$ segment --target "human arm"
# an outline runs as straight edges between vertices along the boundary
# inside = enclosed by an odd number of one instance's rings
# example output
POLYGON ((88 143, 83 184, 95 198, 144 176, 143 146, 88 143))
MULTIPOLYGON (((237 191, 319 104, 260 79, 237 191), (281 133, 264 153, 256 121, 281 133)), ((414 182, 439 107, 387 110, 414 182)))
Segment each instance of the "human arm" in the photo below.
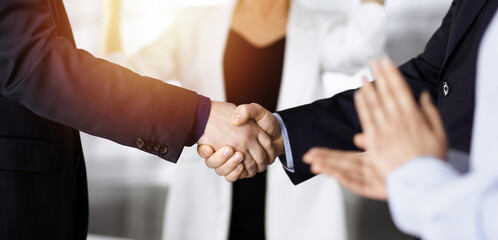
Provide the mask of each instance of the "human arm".
MULTIPOLYGON (((121 52, 120 21, 120 0, 106 0, 107 12, 105 15, 107 19, 105 28, 107 36, 104 40, 104 46, 103 51, 109 53, 108 58, 113 61, 129 67, 141 73, 158 77, 165 80, 173 78, 181 80, 181 77, 175 77, 179 49, 178 22, 171 24, 165 32, 156 40, 136 53, 130 56, 126 56, 121 52)), ((247 131, 251 131, 250 125, 236 128, 240 130, 245 128, 246 135, 228 134, 224 130, 237 132, 235 129, 229 130, 230 125, 223 129, 217 128, 214 130, 208 125, 206 132, 198 141, 199 144, 206 143, 211 143, 217 149, 221 146, 213 138, 223 138, 227 140, 226 145, 229 141, 233 147, 240 151, 244 152, 244 169, 246 172, 242 176, 253 176, 257 171, 261 171, 266 168, 265 163, 268 159, 255 139, 249 140, 251 134, 247 131), (220 135, 215 137, 217 133, 223 133, 220 135)), ((215 107, 213 107, 213 113, 209 114, 209 118, 208 123, 213 120, 220 121, 224 120, 225 115, 231 115, 230 110, 222 112, 217 112, 215 107)), ((228 105, 217 102, 213 102, 212 105, 228 105)), ((217 173, 226 175, 225 171, 217 170, 217 173)), ((263 134, 258 138, 263 139, 263 134)), ((232 167, 237 167, 237 164, 232 167)), ((227 176, 227 179, 231 177, 227 176)))
POLYGON ((175 163, 184 145, 194 144, 196 140, 190 137, 200 97, 196 93, 164 84, 156 79, 140 76, 124 68, 94 57, 89 53, 74 46, 68 22, 63 10, 52 1, 23 0, 3 3, 0 7, 1 14, 0 31, 6 33, 0 36, 2 44, 0 57, 2 74, 0 80, 2 95, 23 106, 40 116, 86 132, 90 134, 100 136, 128 146, 154 149, 156 143, 161 145, 156 154, 175 163))
MULTIPOLYGON (((21 0, 3 3, 0 7, 0 31, 7 34, 0 35, 0 69, 0 89, 3 96, 46 119, 66 125, 90 134, 106 138, 127 146, 134 147, 157 155, 172 162, 176 162, 184 146, 194 145, 204 132, 204 126, 217 125, 216 121, 208 122, 209 112, 231 105, 216 104, 214 108, 208 99, 188 90, 172 86, 155 79, 141 76, 127 69, 95 57, 85 51, 75 47, 64 9, 59 1, 21 0), (204 112, 203 117, 198 117, 200 111, 204 112)), ((236 130, 225 134, 236 134, 236 130)))
POLYGON ((437 109, 432 103, 429 95, 426 91, 421 95, 419 107, 402 75, 391 60, 385 58, 380 61, 372 61, 371 68, 376 80, 376 85, 364 80, 364 85, 355 95, 355 102, 363 132, 361 136, 361 147, 367 151, 370 160, 384 178, 394 169, 411 159, 423 155, 434 156, 442 159, 446 159, 446 137, 443 125, 437 109))
MULTIPOLYGON (((282 118, 287 128, 292 149, 295 169, 293 182, 297 183, 301 182, 313 176, 308 167, 310 166, 300 161, 305 153, 310 149, 314 147, 324 147, 342 150, 358 150, 353 143, 353 136, 361 131, 353 100, 353 96, 356 89, 338 94, 331 98, 317 101, 311 104, 285 110, 278 113, 282 118)), ((433 99, 437 99, 437 92, 439 88, 439 76, 444 60, 446 47, 453 17, 454 7, 454 2, 443 20, 441 26, 434 34, 427 44, 424 52, 417 57, 400 66, 401 71, 408 83, 414 95, 419 96, 423 90, 428 90, 433 99)))
MULTIPOLYGON (((277 112, 282 119, 287 130, 294 164, 294 173, 288 173, 293 183, 297 184, 315 176, 310 170, 310 166, 302 161, 304 154, 314 147, 323 147, 341 150, 360 150, 353 144, 353 138, 361 129, 354 104, 353 97, 356 90, 351 90, 336 95, 330 98, 317 101, 313 103, 277 112)), ((419 96, 424 90, 428 91, 433 99, 437 99, 439 86, 439 76, 445 57, 447 44, 455 7, 453 2, 441 25, 428 42, 424 51, 417 57, 400 66, 401 71, 415 96, 419 96)), ((278 122, 272 120, 274 125, 278 122)))
POLYGON ((312 164, 312 168, 336 177, 342 185, 364 196, 372 195, 373 183, 381 180, 380 187, 386 192, 384 182, 387 178, 387 195, 395 223, 404 232, 427 239, 448 239, 452 238, 477 239, 480 232, 474 229, 482 213, 477 210, 469 214, 467 210, 459 211, 455 209, 465 209, 465 206, 454 208, 463 200, 467 204, 476 202, 476 195, 466 196, 474 191, 460 192, 457 205, 451 189, 444 189, 461 175, 446 162, 446 144, 444 131, 440 118, 427 93, 422 95, 419 109, 408 86, 403 80, 402 76, 393 63, 384 58, 380 63, 374 62, 371 68, 377 80, 375 86, 365 81, 364 86, 355 94, 355 102, 362 127, 364 132, 355 138, 357 146, 367 151, 355 166, 345 168, 341 165, 352 165, 358 159, 349 159, 344 156, 334 157, 332 150, 325 150, 324 154, 328 161, 321 160, 322 155, 315 153, 321 149, 313 149, 305 156, 305 160, 312 164), (371 176, 362 172, 365 168, 377 173, 371 176), (342 176, 357 176, 353 178, 346 178, 342 176), (462 226, 455 230, 454 226, 462 226))
MULTIPOLYGON (((388 181, 388 189, 387 194, 395 222, 405 233, 421 236, 425 239, 445 239, 451 236, 461 237, 469 232, 460 228, 461 232, 455 236, 452 227, 457 221, 451 220, 452 213, 446 212, 441 216, 441 200, 431 199, 435 194, 444 199, 445 195, 439 195, 443 190, 431 190, 445 184, 446 180, 453 181, 451 176, 457 173, 454 169, 450 171, 443 169, 437 165, 449 165, 444 162, 446 158, 446 140, 443 126, 437 110, 432 104, 428 93, 422 94, 419 107, 401 74, 390 60, 384 59, 379 62, 372 62, 371 68, 377 80, 375 86, 365 81, 364 85, 354 97, 363 131, 361 135, 361 145, 367 152, 366 162, 372 166, 385 179, 395 178, 388 181), (422 160, 415 160, 418 163, 409 163, 415 159, 425 159, 429 158, 438 159, 437 162, 422 160), (433 228, 437 224, 442 225, 443 229, 433 228), (431 167, 440 170, 432 172, 431 167)), ((465 222, 472 225, 475 221, 465 222)), ((447 200, 446 204, 453 204, 447 200)))
POLYGON ((498 212, 496 205, 498 198, 498 172, 494 169, 484 169, 466 174, 456 171, 452 166, 440 159, 432 157, 420 157, 411 160, 394 171, 387 178, 389 207, 395 223, 402 231, 428 240, 435 239, 494 239, 498 237, 495 225, 498 212))
MULTIPOLYGON (((323 173, 334 177, 342 185, 353 192, 365 197, 381 200, 388 200, 390 210, 396 226, 406 233, 425 239, 494 239, 498 237, 498 233, 494 225, 498 211, 495 203, 498 199, 498 173, 495 169, 491 168, 466 174, 456 170, 451 164, 441 159, 427 156, 423 156, 412 159, 397 168, 388 175, 386 179, 377 174, 371 161, 364 158, 364 154, 327 149, 315 148, 305 155, 305 161, 312 164, 311 170, 316 173, 323 173)), ((462 162, 453 158, 463 158, 462 154, 452 151, 448 151, 448 162, 462 162)))
MULTIPOLYGON (((312 150, 305 157, 305 161, 311 164, 314 171, 320 173, 325 172, 341 180, 345 176, 360 176, 361 182, 352 178, 340 181, 345 186, 365 197, 375 196, 370 185, 375 182, 384 182, 387 175, 395 169, 413 158, 424 155, 446 158, 446 140, 444 130, 438 112, 432 104, 428 93, 421 94, 421 108, 418 107, 409 87, 404 81, 401 74, 390 60, 385 58, 380 62, 372 61, 371 68, 376 80, 376 85, 365 80, 364 85, 355 95, 355 102, 363 132, 355 137, 356 146, 367 151, 361 155, 353 155, 353 160, 361 163, 348 168, 343 168, 342 165, 351 165, 351 160, 347 158, 352 154, 335 156, 333 150, 320 154, 314 153, 320 150, 312 150), (365 170, 376 174, 365 174, 365 170), (357 186, 364 187, 356 192, 357 186)), ((377 189, 377 193, 385 192, 385 184, 376 184, 382 187, 377 189)), ((381 199, 385 199, 384 195, 381 199)))
MULTIPOLYGON (((404 231, 412 233, 426 239, 498 239, 498 232, 496 226, 498 211, 496 204, 498 200, 498 170, 496 162, 496 118, 494 102, 498 88, 494 80, 496 76, 496 56, 497 20, 494 19, 481 43, 478 62, 476 106, 474 121, 471 157, 467 156, 465 161, 457 160, 449 153, 449 163, 435 157, 423 156, 413 159, 392 172, 387 178, 390 206, 396 224, 404 231), (458 169, 458 162, 464 162, 471 169, 458 169)), ((458 158, 464 158, 463 154, 458 154, 458 158)))

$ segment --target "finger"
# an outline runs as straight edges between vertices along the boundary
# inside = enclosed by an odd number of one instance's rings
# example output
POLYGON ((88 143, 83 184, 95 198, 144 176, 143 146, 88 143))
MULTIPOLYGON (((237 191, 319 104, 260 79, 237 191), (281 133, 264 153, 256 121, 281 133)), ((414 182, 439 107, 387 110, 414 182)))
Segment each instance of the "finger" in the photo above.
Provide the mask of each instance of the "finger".
POLYGON ((235 111, 232 117, 232 124, 239 126, 245 124, 249 119, 253 119, 261 129, 268 133, 271 136, 277 136, 280 132, 280 128, 279 124, 277 120, 273 114, 264 108, 260 105, 255 103, 247 104, 238 106, 235 111))
POLYGON ((341 175, 341 176, 336 177, 336 178, 340 185, 344 187, 344 188, 357 195, 362 197, 367 198, 378 200, 385 200, 385 196, 384 198, 381 197, 382 193, 378 193, 376 187, 369 182, 367 181, 359 181, 341 175))
POLYGON ((352 192, 362 196, 367 195, 368 182, 364 179, 355 174, 351 174, 351 172, 345 171, 339 171, 334 174, 335 175, 330 175, 333 177, 337 180, 340 185, 352 192))
POLYGON ((395 101, 392 94, 393 90, 386 79, 388 77, 380 66, 378 61, 370 61, 370 68, 375 79, 376 89, 378 91, 381 104, 385 107, 387 113, 393 115, 398 114, 399 110, 395 101))
POLYGON ((430 94, 426 91, 424 91, 421 95, 420 100, 421 104, 422 112, 424 116, 428 121, 430 125, 431 129, 439 135, 445 135, 443 123, 442 124, 441 118, 437 109, 434 105, 431 100, 430 94))
POLYGON ((249 152, 243 154, 244 156, 243 164, 244 166, 244 170, 247 171, 247 174, 243 174, 244 178, 250 178, 254 176, 258 172, 258 168, 257 164, 255 160, 249 152))
POLYGON ((355 189, 356 193, 364 197, 385 201, 387 196, 385 185, 385 180, 376 169, 372 166, 365 168, 364 175, 363 183, 358 184, 360 188, 355 189))
POLYGON ((258 142, 254 142, 248 149, 251 156, 253 156, 257 166, 257 172, 263 172, 266 168, 268 164, 268 157, 265 150, 264 149, 258 142))
POLYGON ((324 173, 330 175, 332 175, 343 172, 347 172, 355 170, 357 164, 355 161, 351 161, 351 157, 357 154, 357 152, 347 151, 334 150, 323 148, 314 148, 309 151, 303 156, 303 161, 311 165, 311 171, 317 174, 324 173))
POLYGON ((392 91, 393 95, 401 110, 412 111, 417 108, 417 106, 410 89, 404 78, 401 73, 397 67, 389 58, 385 57, 380 62, 380 66, 386 77, 386 79, 391 89, 393 89, 396 91, 392 91))
MULTIPOLYGON (((249 172, 243 167, 242 173, 240 175, 238 179, 243 179, 248 178, 249 172)), ((243 164, 242 164, 243 166, 245 165, 243 164)))
POLYGON ((308 152, 303 155, 303 162, 310 164, 320 159, 317 158, 322 156, 321 155, 320 153, 326 149, 324 148, 317 147, 310 149, 308 152))
POLYGON ((365 142, 366 141, 365 136, 363 133, 360 133, 355 135, 353 141, 354 139, 354 142, 355 146, 361 149, 366 149, 365 142))
POLYGON ((338 181, 338 183, 345 188, 350 191, 358 195, 362 195, 362 193, 366 187, 362 185, 366 182, 362 181, 358 181, 357 178, 354 178, 347 174, 339 174, 333 177, 338 181))
POLYGON ((227 175, 225 177, 226 181, 230 182, 234 182, 237 181, 243 172, 243 165, 241 162, 234 170, 227 175))
POLYGON ((223 164, 233 155, 234 151, 230 146, 224 146, 217 151, 210 157, 205 160, 206 165, 210 168, 217 168, 221 166, 223 164))
POLYGON ((360 182, 364 181, 365 176, 363 174, 363 167, 362 162, 358 155, 355 151, 354 153, 349 153, 341 158, 336 160, 336 163, 333 163, 333 161, 328 161, 324 162, 326 169, 332 169, 332 167, 336 168, 334 173, 343 175, 355 181, 360 182))
POLYGON ((369 180, 367 181, 375 182, 377 181, 379 177, 379 173, 376 166, 374 164, 380 161, 374 161, 362 159, 364 160, 361 162, 362 166, 361 165, 363 179, 364 178, 369 180))
POLYGON ((220 166, 215 169, 215 171, 218 175, 222 176, 226 176, 227 175, 236 169, 239 164, 243 161, 243 154, 239 152, 236 152, 230 159, 220 166))
POLYGON ((246 104, 240 105, 236 108, 234 113, 232 117, 232 123, 235 125, 241 125, 247 122, 247 120, 252 119, 256 120, 261 120, 264 116, 266 114, 267 110, 262 107, 262 106, 258 104, 253 103, 251 104, 246 104))
POLYGON ((364 197, 376 199, 381 200, 385 200, 386 192, 382 187, 384 183, 383 179, 379 179, 379 176, 375 169, 364 160, 364 154, 361 154, 356 157, 348 161, 356 161, 357 164, 352 168, 359 171, 339 171, 335 172, 333 176, 338 182, 342 186, 352 192, 356 194, 364 197))
POLYGON ((381 125, 385 124, 386 118, 386 116, 383 107, 380 102, 378 94, 375 89, 372 83, 368 82, 364 82, 363 86, 361 89, 360 93, 364 98, 364 102, 372 117, 376 125, 381 125))
POLYGON ((326 153, 328 153, 327 149, 323 148, 312 148, 312 149, 308 151, 304 156, 303 154, 303 162, 310 164, 310 170, 315 174, 319 174, 327 172, 331 171, 325 168, 324 160, 328 157, 332 158, 333 157, 326 153))
POLYGON ((371 109, 369 109, 363 94, 362 89, 361 89, 354 94, 354 100, 356 107, 361 126, 365 134, 372 134, 376 128, 376 125, 373 119, 372 112, 371 114, 371 109))
POLYGON ((339 183, 349 190, 361 196, 368 197, 372 191, 373 183, 376 179, 375 179, 370 175, 364 174, 369 172, 368 168, 364 162, 361 158, 357 158, 355 163, 359 163, 353 168, 357 170, 350 172, 347 174, 343 174, 336 176, 339 183))
POLYGON ((263 147, 266 153, 268 162, 267 164, 270 165, 274 162, 276 157, 275 150, 273 146, 273 143, 271 139, 265 132, 261 131, 260 132, 258 135, 258 140, 259 144, 263 147))
POLYGON ((214 152, 214 148, 209 145, 198 145, 197 150, 198 154, 201 158, 206 159, 210 157, 214 152))

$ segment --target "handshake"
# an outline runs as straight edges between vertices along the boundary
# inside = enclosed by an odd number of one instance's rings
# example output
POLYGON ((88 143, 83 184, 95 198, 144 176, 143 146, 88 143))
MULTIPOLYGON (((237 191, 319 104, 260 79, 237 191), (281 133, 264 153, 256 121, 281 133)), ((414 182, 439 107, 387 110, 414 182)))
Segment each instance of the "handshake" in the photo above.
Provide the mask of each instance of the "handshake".
POLYGON ((248 178, 253 177, 257 172, 261 172, 265 170, 267 166, 273 163, 276 157, 284 153, 284 146, 279 123, 276 117, 266 109, 257 104, 251 104, 241 105, 237 107, 233 104, 213 101, 211 104, 211 109, 209 117, 204 133, 198 141, 198 155, 205 159, 207 167, 215 169, 217 174, 225 177, 227 181, 234 182, 239 179, 248 178))

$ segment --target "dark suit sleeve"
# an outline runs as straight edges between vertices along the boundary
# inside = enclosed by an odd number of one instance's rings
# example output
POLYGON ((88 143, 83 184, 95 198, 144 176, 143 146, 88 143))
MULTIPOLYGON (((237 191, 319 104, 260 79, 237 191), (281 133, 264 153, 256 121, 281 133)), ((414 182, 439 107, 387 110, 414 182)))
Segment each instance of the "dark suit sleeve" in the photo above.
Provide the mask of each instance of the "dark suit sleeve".
MULTIPOLYGON (((355 90, 351 90, 336 95, 328 99, 320 100, 310 104, 278 112, 282 119, 287 129, 289 137, 294 165, 294 173, 287 172, 293 183, 297 184, 310 178, 313 176, 308 165, 302 162, 302 157, 307 151, 313 147, 325 147, 344 150, 357 150, 353 143, 353 138, 355 134, 361 132, 361 129, 354 104, 353 97, 355 90)), ((424 90, 428 90, 435 99, 437 98, 438 86, 438 79, 444 60, 454 9, 454 2, 443 20, 442 24, 429 41, 423 53, 399 67, 412 89, 413 93, 417 96, 424 90)))
POLYGON ((193 143, 191 137, 199 96, 194 92, 165 84, 158 80, 141 76, 127 69, 97 58, 85 51, 76 48, 68 36, 61 36, 60 15, 53 13, 50 7, 53 1, 39 0, 14 0, 0 3, 0 86, 1 94, 38 115, 51 120, 97 136, 106 138, 127 146, 136 146, 138 137, 142 139, 151 153, 157 144, 168 147, 159 156, 169 161, 176 162, 184 146, 193 143))

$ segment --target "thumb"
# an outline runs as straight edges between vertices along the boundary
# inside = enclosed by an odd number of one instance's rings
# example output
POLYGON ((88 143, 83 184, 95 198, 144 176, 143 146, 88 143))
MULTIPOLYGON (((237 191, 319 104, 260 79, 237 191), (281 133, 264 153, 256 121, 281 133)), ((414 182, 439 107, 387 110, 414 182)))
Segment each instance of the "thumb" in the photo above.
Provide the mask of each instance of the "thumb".
POLYGON ((239 126, 244 124, 251 119, 255 121, 261 129, 271 136, 277 136, 280 132, 280 127, 277 120, 273 114, 264 108, 260 105, 255 103, 247 104, 238 106, 235 111, 232 117, 232 124, 239 126))
POLYGON ((246 104, 240 105, 236 108, 234 113, 232 116, 232 124, 239 126, 245 124, 249 119, 253 119, 256 121, 262 118, 266 110, 261 106, 258 104, 253 103, 251 104, 246 104))
POLYGON ((364 133, 359 133, 354 136, 354 142, 355 146, 361 149, 365 150, 366 148, 365 139, 366 141, 364 133))
POLYGON ((204 159, 206 159, 212 156, 214 152, 214 149, 209 145, 198 145, 197 151, 199 156, 204 159))

